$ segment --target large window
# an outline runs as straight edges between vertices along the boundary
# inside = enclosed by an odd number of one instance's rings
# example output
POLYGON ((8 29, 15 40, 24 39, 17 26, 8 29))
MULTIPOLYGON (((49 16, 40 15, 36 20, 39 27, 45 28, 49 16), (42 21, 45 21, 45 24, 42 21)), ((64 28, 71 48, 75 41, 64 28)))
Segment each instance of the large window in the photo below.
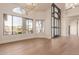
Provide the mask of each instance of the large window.
POLYGON ((36 33, 44 32, 44 21, 42 20, 36 20, 36 33))
POLYGON ((30 19, 26 19, 26 32, 31 33, 33 33, 33 27, 32 20, 30 19))
POLYGON ((54 4, 52 4, 51 9, 52 7, 51 12, 52 12, 51 15, 51 35, 52 39, 54 37, 59 37, 61 34, 61 10, 54 4))
POLYGON ((22 18, 21 17, 13 16, 13 34, 22 34, 22 29, 23 31, 22 26, 22 18))
POLYGON ((15 16, 5 14, 3 15, 4 21, 4 35, 11 35, 16 34, 29 33, 33 33, 33 28, 32 19, 26 18, 15 16))
POLYGON ((7 35, 11 35, 12 33, 12 16, 10 15, 3 15, 4 19, 4 34, 7 35))

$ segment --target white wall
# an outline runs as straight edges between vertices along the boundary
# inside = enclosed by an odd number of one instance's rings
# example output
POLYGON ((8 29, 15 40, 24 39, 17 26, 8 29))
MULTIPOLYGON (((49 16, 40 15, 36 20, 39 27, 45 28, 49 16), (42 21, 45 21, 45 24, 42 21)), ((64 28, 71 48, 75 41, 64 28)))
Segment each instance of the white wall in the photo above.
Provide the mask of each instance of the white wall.
POLYGON ((73 22, 70 23, 70 35, 73 36, 77 36, 77 20, 75 19, 74 18, 73 22))
POLYGON ((50 38, 51 38, 51 6, 49 6, 49 10, 46 11, 46 21, 45 28, 46 30, 45 29, 46 33, 45 31, 47 37, 50 38))
MULTIPOLYGON (((64 36, 68 36, 68 27, 70 24, 70 35, 73 36, 77 36, 77 34, 77 19, 79 23, 79 7, 75 7, 77 8, 69 9, 71 10, 62 11, 62 15, 61 24, 61 29, 62 27, 61 31, 61 35, 64 36)), ((78 32, 79 33, 79 30, 78 31, 78 32)), ((78 23, 78 25, 79 25, 79 24, 78 23)), ((79 28, 79 27, 78 26, 78 28, 79 28)), ((79 35, 78 34, 78 37, 79 35)))

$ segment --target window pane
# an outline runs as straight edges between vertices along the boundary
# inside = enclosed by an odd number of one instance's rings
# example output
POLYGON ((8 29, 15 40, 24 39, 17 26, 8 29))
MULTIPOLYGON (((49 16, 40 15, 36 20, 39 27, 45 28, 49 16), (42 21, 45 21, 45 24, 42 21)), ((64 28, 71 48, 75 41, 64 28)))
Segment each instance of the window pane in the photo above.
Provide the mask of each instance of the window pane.
POLYGON ((30 19, 28 19, 20 17, 8 15, 5 15, 3 16, 4 20, 4 34, 16 34, 29 33, 33 33, 33 27, 32 20, 30 19), (22 21, 22 19, 23 19, 23 20, 22 21))
POLYGON ((13 16, 13 34, 22 34, 22 29, 23 31, 22 26, 22 18, 20 17, 13 16))
POLYGON ((7 34, 10 35, 12 34, 12 16, 10 15, 3 15, 4 17, 3 16, 4 20, 4 34, 7 35, 7 34))
POLYGON ((33 33, 33 29, 32 20, 28 19, 26 21, 26 34, 28 32, 29 33, 33 33))
POLYGON ((58 18, 59 17, 57 13, 55 13, 55 17, 58 18))
POLYGON ((52 14, 53 12, 53 6, 52 8, 52 14))
POLYGON ((55 35, 57 35, 57 28, 55 28, 55 35))
POLYGON ((58 27, 59 26, 58 22, 60 21, 57 19, 55 19, 55 27, 58 27))
POLYGON ((54 35, 53 36, 54 33, 54 28, 52 28, 52 38, 54 35))
POLYGON ((55 8, 55 12, 58 12, 58 10, 59 9, 55 8))
POLYGON ((44 32, 44 24, 42 20, 38 20, 37 22, 36 20, 36 31, 37 33, 44 32))
POLYGON ((54 22, 53 16, 52 18, 52 27, 55 25, 53 24, 54 22))

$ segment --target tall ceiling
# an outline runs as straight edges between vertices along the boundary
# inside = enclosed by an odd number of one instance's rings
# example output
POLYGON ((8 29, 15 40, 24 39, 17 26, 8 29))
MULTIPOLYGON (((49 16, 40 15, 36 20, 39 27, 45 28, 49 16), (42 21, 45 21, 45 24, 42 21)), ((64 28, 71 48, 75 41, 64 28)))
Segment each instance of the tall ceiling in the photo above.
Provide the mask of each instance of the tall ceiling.
MULTIPOLYGON (((28 7, 25 7, 27 3, 0 3, 0 10, 3 9, 7 10, 11 10, 16 7, 20 7, 19 6, 27 8, 28 7)), ((52 3, 38 3, 38 5, 32 10, 37 11, 44 11, 50 8, 51 4, 52 3)), ((64 4, 62 3, 56 3, 56 4, 60 9, 64 8, 64 4)))
MULTIPOLYGON (((20 3, 16 4, 18 3, 11 3, 13 4, 9 3, 0 3, 0 9, 5 9, 5 10, 9 9, 13 9, 13 8, 21 6, 22 7, 25 7, 26 9, 28 8, 24 6, 26 6, 25 2, 24 4, 22 3, 18 4, 20 3)), ((51 5, 50 3, 40 3, 32 10, 37 11, 43 11, 48 9, 51 5)))

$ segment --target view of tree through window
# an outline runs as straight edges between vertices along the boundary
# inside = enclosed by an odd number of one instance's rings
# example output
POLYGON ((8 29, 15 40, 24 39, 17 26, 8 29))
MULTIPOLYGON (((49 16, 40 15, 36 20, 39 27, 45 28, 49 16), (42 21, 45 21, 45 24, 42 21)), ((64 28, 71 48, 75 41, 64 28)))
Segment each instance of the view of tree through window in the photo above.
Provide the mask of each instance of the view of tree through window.
POLYGON ((33 33, 33 27, 32 20, 28 18, 26 18, 15 16, 5 14, 3 15, 4 21, 4 34, 9 34, 7 35, 11 34, 9 35, 13 34, 17 34, 28 33, 33 33))
POLYGON ((22 18, 20 17, 13 16, 13 34, 22 34, 22 29, 23 31, 22 26, 22 18))
MULTIPOLYGON (((4 34, 10 35, 19 34, 29 33, 33 33, 33 20, 29 18, 27 18, 15 16, 4 14, 3 17, 4 15, 3 19, 4 17, 4 34)), ((36 20, 36 31, 37 33, 44 32, 44 20, 36 20)))

